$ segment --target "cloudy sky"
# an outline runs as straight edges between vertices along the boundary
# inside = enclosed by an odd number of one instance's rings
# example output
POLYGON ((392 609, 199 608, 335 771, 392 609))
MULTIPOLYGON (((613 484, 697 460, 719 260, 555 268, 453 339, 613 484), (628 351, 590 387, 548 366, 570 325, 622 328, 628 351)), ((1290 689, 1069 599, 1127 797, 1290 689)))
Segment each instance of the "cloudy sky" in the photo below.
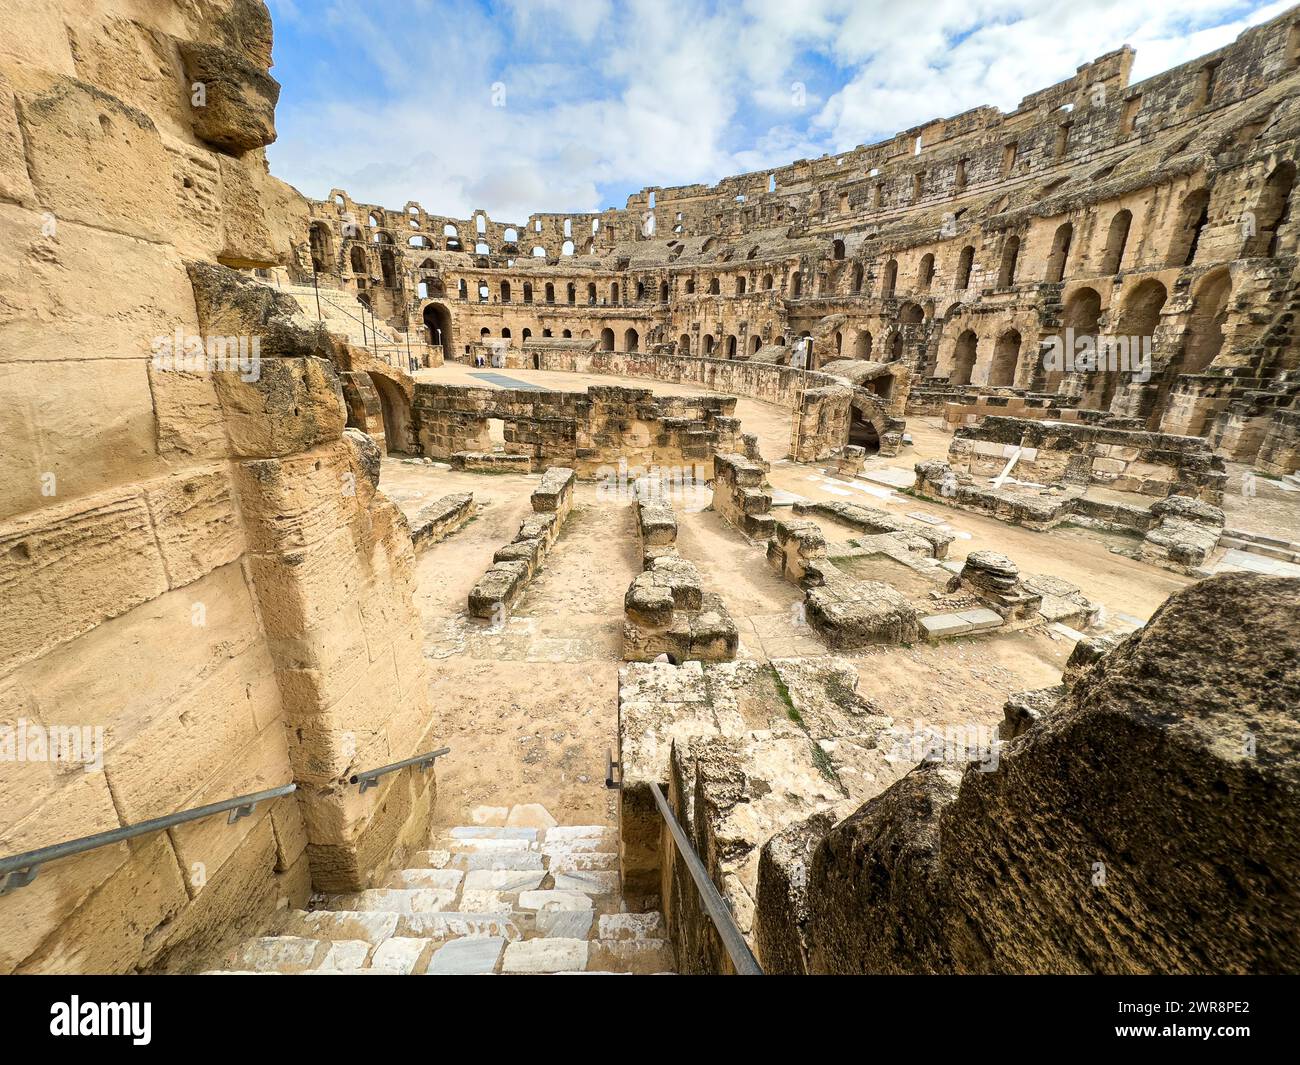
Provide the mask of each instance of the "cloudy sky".
POLYGON ((873 0, 383 0, 269 0, 276 28, 274 73, 284 86, 277 114, 279 141, 269 149, 272 170, 307 194, 322 199, 332 187, 344 187, 358 200, 398 208, 413 198, 435 213, 464 217, 480 207, 496 219, 522 222, 531 211, 589 211, 624 205, 627 194, 646 186, 704 182, 877 141, 921 122, 987 103, 1011 110, 1025 94, 1070 76, 1080 64, 1128 42, 1137 50, 1135 81, 1224 45, 1246 28, 1283 12, 1290 4, 1221 0, 873 0))

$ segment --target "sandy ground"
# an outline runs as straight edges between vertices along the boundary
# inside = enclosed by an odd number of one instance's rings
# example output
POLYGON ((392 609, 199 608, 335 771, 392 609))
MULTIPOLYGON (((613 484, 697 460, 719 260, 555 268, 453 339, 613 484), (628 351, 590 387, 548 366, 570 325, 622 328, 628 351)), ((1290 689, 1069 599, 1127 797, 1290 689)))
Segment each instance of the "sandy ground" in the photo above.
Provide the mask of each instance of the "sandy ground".
MULTIPOLYGON (((384 461, 381 485, 408 513, 448 492, 473 491, 479 512, 469 525, 419 556, 417 601, 422 616, 435 705, 445 724, 440 740, 453 750, 439 765, 438 826, 460 823, 472 806, 541 802, 563 823, 614 823, 614 793, 603 788, 606 752, 615 748, 623 595, 640 565, 630 503, 598 497, 594 484, 579 484, 573 511, 548 559, 499 632, 466 616, 466 596, 497 548, 513 539, 538 476, 469 474, 390 458, 384 461)), ((1111 552, 1112 541, 1091 531, 1066 527, 1042 534, 870 485, 830 479, 819 466, 788 463, 789 415, 778 407, 741 397, 736 412, 746 432, 757 432, 773 486, 805 498, 859 502, 904 515, 917 512, 940 516, 956 535, 949 557, 960 560, 972 550, 993 549, 1010 555, 1025 573, 1051 573, 1077 585, 1112 617, 1143 622, 1172 593, 1191 581, 1111 552)), ((903 725, 994 725, 1009 692, 1055 684, 1073 643, 1057 633, 1041 631, 854 653, 862 692, 903 725)), ((707 491, 677 501, 680 554, 698 564, 707 589, 721 594, 741 633, 741 657, 760 659, 827 653, 822 643, 798 620, 802 594, 768 567, 763 551, 708 509, 707 491)), ((870 458, 868 470, 909 470, 917 460, 946 456, 949 438, 935 419, 910 419, 914 445, 896 458, 870 458)), ((618 378, 527 370, 504 370, 505 377, 568 391, 605 383, 651 388, 660 393, 697 394, 703 389, 618 378)), ((1300 501, 1264 483, 1245 509, 1229 507, 1229 523, 1249 527, 1239 513, 1300 527, 1300 501), (1263 497, 1279 516, 1264 518, 1263 497)), ((452 364, 418 374, 419 378, 484 386, 470 366, 452 364)), ((853 531, 826 522, 828 539, 847 539, 853 531)))

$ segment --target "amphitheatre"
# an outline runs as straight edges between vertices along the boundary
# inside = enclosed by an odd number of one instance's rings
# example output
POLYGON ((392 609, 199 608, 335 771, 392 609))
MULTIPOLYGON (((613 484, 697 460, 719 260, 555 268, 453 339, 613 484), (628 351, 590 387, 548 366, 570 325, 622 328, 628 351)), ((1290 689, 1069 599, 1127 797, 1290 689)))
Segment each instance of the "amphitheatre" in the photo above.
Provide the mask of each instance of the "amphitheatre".
POLYGON ((311 200, 270 173, 264 149, 276 139, 271 16, 260 0, 14 3, 0 8, 33 30, 0 40, 0 861, 0 973, 1236 974, 1300 972, 1300 208, 1300 7, 1247 30, 1222 49, 1136 82, 1129 46, 1101 55, 1007 111, 980 106, 847 151, 703 184, 646 188, 604 212, 450 217, 420 203, 363 204, 341 188, 311 200))

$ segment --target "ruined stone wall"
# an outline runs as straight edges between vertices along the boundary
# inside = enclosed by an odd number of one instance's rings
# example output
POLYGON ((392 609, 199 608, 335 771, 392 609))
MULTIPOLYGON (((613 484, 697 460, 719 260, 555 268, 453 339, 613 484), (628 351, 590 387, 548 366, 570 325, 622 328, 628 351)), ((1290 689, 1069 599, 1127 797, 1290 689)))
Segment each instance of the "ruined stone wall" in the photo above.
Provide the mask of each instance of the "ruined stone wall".
MULTIPOLYGON (((440 328, 448 353, 458 358, 482 337, 570 337, 617 349, 746 361, 770 344, 786 351, 796 336, 813 337, 813 366, 837 359, 901 360, 923 377, 946 378, 954 388, 1014 387, 1064 396, 1064 405, 1143 419, 1152 430, 1224 437, 1216 422, 1237 399, 1249 409, 1230 416, 1240 423, 1261 407, 1296 409, 1296 349, 1291 318, 1277 319, 1293 300, 1300 213, 1292 210, 1300 119, 1300 16, 1293 10, 1242 34, 1236 43, 1130 86, 1133 52, 1126 47, 1085 64, 1069 79, 1029 95, 1009 114, 986 107, 930 122, 850 152, 703 185, 645 189, 620 210, 591 215, 534 215, 526 225, 431 216, 413 202, 398 212, 355 203, 341 190, 312 207, 324 269, 344 289, 370 291, 404 329, 440 328), (1041 361, 1042 345, 1067 331, 1096 338, 1141 337, 1150 346, 1150 372, 1053 370, 1041 361), (389 286, 375 256, 391 258, 389 286), (361 248, 353 271, 351 244, 361 248)), ((1233 457, 1250 462, 1262 441, 1263 431, 1232 436, 1233 457)))
POLYGON ((415 753, 433 725, 411 596, 411 545, 401 514, 376 490, 378 451, 366 437, 344 437, 344 409, 330 344, 295 327, 272 291, 228 270, 287 264, 307 219, 307 201, 268 175, 262 147, 275 137, 270 18, 259 0, 197 0, 177 5, 7 1, 0 50, 0 422, 7 460, 0 471, 0 759, 0 854, 7 856, 293 781, 299 790, 231 824, 219 816, 42 866, 31 883, 0 898, 0 972, 186 969, 230 939, 256 931, 281 903, 303 904, 310 890, 359 886, 414 829, 433 797, 427 779, 401 772, 361 796, 346 775, 415 753), (102 730, 102 767, 50 761, 15 740, 57 725, 102 730), (194 338, 229 338, 196 361, 183 357, 194 338))
POLYGON ((593 387, 584 392, 573 392, 478 388, 422 382, 416 385, 413 417, 422 454, 443 461, 465 453, 492 455, 490 420, 502 421, 505 456, 521 456, 527 468, 537 471, 559 465, 574 469, 582 479, 634 478, 654 467, 699 470, 700 478, 712 477, 714 455, 740 447, 740 422, 734 417, 735 399, 729 396, 656 396, 648 389, 593 387))
POLYGON ((1297 580, 1237 573, 1205 580, 1169 598, 1146 626, 1100 658, 1075 653, 1061 689, 1029 694, 1007 704, 1008 740, 995 766, 923 764, 832 828, 810 823, 771 840, 760 864, 755 936, 772 971, 826 973, 1292 973, 1300 962, 1296 786, 1300 741, 1292 708, 1300 696, 1300 653, 1289 606, 1300 593, 1297 580))

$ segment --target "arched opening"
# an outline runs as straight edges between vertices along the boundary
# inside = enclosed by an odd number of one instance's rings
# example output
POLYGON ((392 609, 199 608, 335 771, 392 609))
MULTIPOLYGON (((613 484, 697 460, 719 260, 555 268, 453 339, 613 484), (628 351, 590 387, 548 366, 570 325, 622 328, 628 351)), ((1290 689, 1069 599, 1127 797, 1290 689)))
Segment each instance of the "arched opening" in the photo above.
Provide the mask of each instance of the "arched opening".
POLYGON ((858 404, 854 403, 850 410, 850 420, 848 438, 849 445, 863 448, 869 456, 878 453, 880 444, 879 433, 876 427, 870 419, 864 415, 858 404))
POLYGON ((632 328, 626 329, 624 340, 624 350, 628 352, 635 352, 639 350, 639 339, 637 331, 632 328))
POLYGON ((362 247, 354 244, 350 251, 349 258, 351 269, 354 274, 368 274, 365 252, 362 247))
POLYGON ((770 274, 765 274, 762 279, 762 289, 765 291, 770 291, 773 287, 773 276, 770 274))
POLYGON ((500 299, 502 303, 511 303, 511 286, 509 281, 504 280, 500 282, 499 290, 500 294, 500 299))
POLYGON ((892 298, 895 292, 897 279, 898 265, 896 260, 891 259, 886 264, 883 276, 881 294, 882 298, 892 298))
POLYGON ((718 277, 714 277, 710 280, 708 292, 715 295, 720 294, 720 281, 718 277))
POLYGON ((890 339, 888 361, 893 362, 900 361, 903 355, 904 340, 901 330, 896 330, 890 339))
POLYGON ((856 294, 861 293, 864 280, 864 266, 860 263, 855 263, 851 275, 851 293, 856 294))
POLYGON ((956 290, 966 290, 970 284, 973 265, 974 247, 969 245, 963 248, 959 256, 958 266, 955 281, 956 290))
POLYGON ((743 276, 738 276, 735 281, 735 295, 738 297, 746 295, 746 278, 743 276))
POLYGON ((713 358, 715 342, 713 336, 709 334, 705 334, 702 339, 701 344, 701 353, 704 358, 713 358))
POLYGON ((835 260, 842 260, 845 256, 845 245, 843 240, 837 239, 833 241, 832 250, 832 258, 835 260))
POLYGON ((1112 220, 1109 228, 1099 271, 1100 275, 1113 275, 1119 273, 1121 268, 1131 225, 1132 217, 1130 210, 1124 209, 1116 213, 1112 220))
POLYGON ((1020 244, 1019 236, 1011 235, 1004 242, 999 272, 998 287, 1003 288, 1011 287, 1015 282, 1020 244))
POLYGON ((428 339, 431 346, 442 348, 444 359, 452 359, 454 350, 452 331, 451 316, 447 307, 439 303, 430 303, 425 306, 422 313, 422 318, 428 333, 428 339))
POLYGON ((1227 270, 1220 270, 1207 275, 1196 289, 1187 329, 1183 373, 1199 374, 1209 367, 1222 349, 1228 302, 1231 289, 1231 277, 1227 270))
POLYGON ((669 285, 666 280, 661 282, 660 289, 659 302, 666 303, 669 301, 669 285))
POLYGON ((1295 182, 1296 168, 1294 163, 1287 161, 1278 165, 1267 178, 1254 212, 1254 235, 1248 239, 1243 256, 1248 258, 1265 256, 1272 257, 1278 254, 1279 232, 1289 218, 1291 196, 1295 182))
POLYGON ((918 275, 918 288, 922 291, 928 291, 932 284, 935 272, 935 256, 931 253, 926 253, 921 260, 918 275))
POLYGON ((1073 236, 1073 228, 1072 223, 1066 222, 1058 226, 1054 234, 1053 243, 1048 259, 1045 281, 1051 284, 1058 284, 1065 280, 1067 263, 1073 236))
MULTIPOLYGON (((1125 300, 1111 337, 1099 346, 1097 371, 1082 404, 1091 409, 1108 411, 1125 375, 1124 356, 1127 351, 1127 366, 1139 365, 1144 353, 1150 353, 1154 345, 1154 334, 1159 324, 1161 311, 1167 299, 1167 291, 1164 285, 1155 279, 1148 279, 1136 287, 1125 300)), ((1169 374, 1156 392, 1162 398, 1168 392, 1169 374)))
POLYGON ((589 283, 587 290, 587 299, 588 305, 595 305, 597 301, 597 288, 595 283, 589 283))
POLYGON ((1179 210, 1179 217, 1174 232, 1169 252, 1168 265, 1172 267, 1181 267, 1191 265, 1195 257, 1201 234, 1208 221, 1209 190, 1199 189, 1185 196, 1179 210))
POLYGON ((872 353, 873 341, 872 334, 866 330, 859 330, 856 335, 854 343, 853 356, 858 359, 869 359, 872 353))
POLYGON ((569 305, 576 305, 576 285, 573 283, 569 283, 566 288, 566 298, 569 305))
POLYGON ((389 452, 406 453, 411 449, 410 434, 410 406, 405 394, 399 386, 382 374, 370 373, 369 377, 380 401, 386 446, 389 452))
POLYGON ((691 344, 689 334, 683 333, 680 337, 678 343, 678 354, 682 356, 689 356, 691 352, 691 344))
POLYGON ((978 338, 973 330, 964 330, 957 339, 953 355, 953 367, 949 377, 950 383, 956 385, 966 385, 970 384, 977 357, 978 338))
POLYGON ((326 226, 319 222, 312 222, 309 228, 310 253, 312 258, 313 268, 317 273, 324 273, 333 270, 332 237, 326 226))
POLYGON ((800 297, 802 292, 802 277, 801 273, 796 272, 791 276, 790 287, 790 294, 792 298, 800 297))
POLYGON ((618 283, 612 283, 610 287, 610 303, 616 305, 619 303, 619 287, 618 283))
POLYGON ((1014 385, 1022 338, 1019 332, 1013 329, 1003 333, 997 340, 988 382, 990 386, 1001 387, 1010 387, 1014 385))
POLYGON ((548 304, 555 304, 555 291, 553 283, 546 283, 544 291, 545 302, 548 304))
POLYGON ((760 336, 756 335, 750 338, 749 345, 749 353, 752 355, 757 353, 760 349, 762 345, 762 341, 760 336))
POLYGON ((728 359, 735 359, 737 354, 737 339, 735 335, 728 335, 726 343, 725 357, 728 359))
POLYGON ((600 346, 601 350, 610 351, 614 351, 614 331, 610 328, 604 328, 601 333, 600 346))

